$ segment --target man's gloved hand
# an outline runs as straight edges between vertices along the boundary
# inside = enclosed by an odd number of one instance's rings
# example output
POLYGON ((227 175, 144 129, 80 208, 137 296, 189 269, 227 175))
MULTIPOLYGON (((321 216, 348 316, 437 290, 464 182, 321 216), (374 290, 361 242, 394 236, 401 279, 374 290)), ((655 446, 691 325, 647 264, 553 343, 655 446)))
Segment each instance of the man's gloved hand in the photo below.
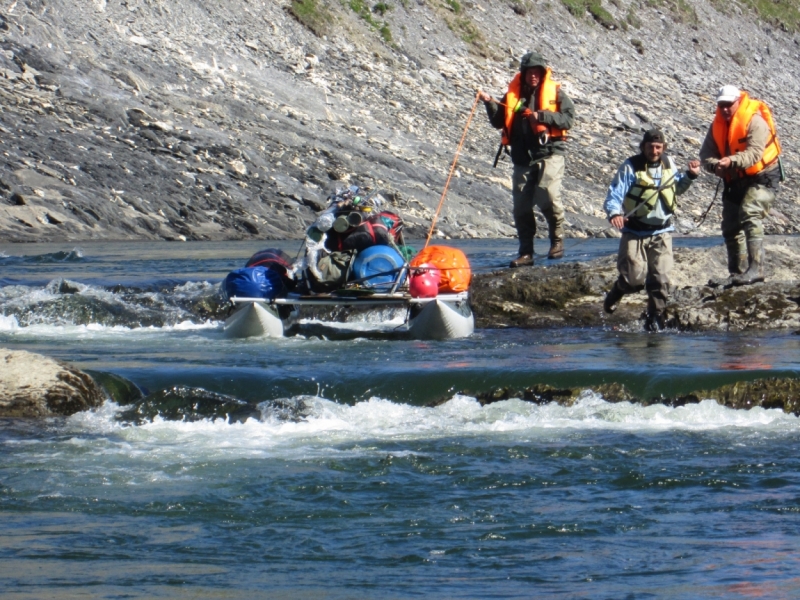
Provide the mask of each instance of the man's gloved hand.
POLYGON ((532 122, 537 122, 538 120, 538 113, 534 111, 532 111, 528 108, 525 108, 521 113, 522 117, 526 118, 532 122))

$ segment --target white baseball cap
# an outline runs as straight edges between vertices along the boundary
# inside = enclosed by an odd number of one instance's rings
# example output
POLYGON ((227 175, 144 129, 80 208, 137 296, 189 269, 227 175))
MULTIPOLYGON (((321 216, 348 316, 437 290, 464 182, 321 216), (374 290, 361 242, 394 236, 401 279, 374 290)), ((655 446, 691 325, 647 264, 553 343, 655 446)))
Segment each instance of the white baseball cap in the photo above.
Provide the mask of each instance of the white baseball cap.
POLYGON ((716 100, 717 103, 724 102, 734 102, 742 95, 739 89, 732 85, 725 85, 719 89, 716 100))

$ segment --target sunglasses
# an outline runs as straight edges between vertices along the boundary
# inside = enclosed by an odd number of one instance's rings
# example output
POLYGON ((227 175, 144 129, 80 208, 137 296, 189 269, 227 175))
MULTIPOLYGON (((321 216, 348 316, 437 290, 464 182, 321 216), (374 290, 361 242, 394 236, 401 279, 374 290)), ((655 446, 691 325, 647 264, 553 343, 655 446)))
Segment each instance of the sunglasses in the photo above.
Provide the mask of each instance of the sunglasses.
POLYGON ((734 102, 718 102, 718 107, 722 109, 729 108, 733 106, 734 102))

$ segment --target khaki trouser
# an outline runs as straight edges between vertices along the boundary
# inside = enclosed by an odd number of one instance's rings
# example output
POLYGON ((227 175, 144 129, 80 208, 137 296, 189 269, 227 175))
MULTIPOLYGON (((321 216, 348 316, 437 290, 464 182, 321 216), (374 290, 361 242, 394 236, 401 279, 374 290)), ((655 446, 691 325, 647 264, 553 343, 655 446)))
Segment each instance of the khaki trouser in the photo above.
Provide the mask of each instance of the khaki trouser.
POLYGON ((722 233, 731 255, 747 255, 747 249, 746 242, 762 240, 764 236, 762 219, 766 217, 775 199, 775 192, 772 188, 757 184, 753 184, 725 191, 722 200, 722 233))
POLYGON ((513 214, 519 241, 519 255, 533 255, 533 241, 536 230, 536 224, 533 212, 533 207, 538 205, 548 224, 550 241, 563 239, 564 210, 561 199, 561 186, 564 174, 565 160, 563 155, 553 155, 530 166, 514 166, 512 181, 513 214))
POLYGON ((653 315, 665 312, 668 295, 669 277, 673 267, 672 236, 668 233, 642 237, 623 231, 620 243, 617 264, 619 275, 616 285, 625 294, 638 292, 645 288, 648 295, 648 314, 653 315))

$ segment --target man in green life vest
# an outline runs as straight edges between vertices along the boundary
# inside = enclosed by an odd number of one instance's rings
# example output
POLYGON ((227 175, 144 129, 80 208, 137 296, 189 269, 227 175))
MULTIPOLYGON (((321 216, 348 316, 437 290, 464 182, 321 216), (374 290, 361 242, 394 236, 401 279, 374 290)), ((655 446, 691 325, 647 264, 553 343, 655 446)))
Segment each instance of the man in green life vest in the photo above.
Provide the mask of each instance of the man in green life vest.
POLYGON ((700 172, 700 162, 696 160, 689 161, 687 172, 681 172, 672 158, 665 154, 667 146, 663 133, 655 128, 645 133, 640 146, 640 154, 629 158, 620 166, 611 183, 603 206, 612 225, 622 232, 617 263, 619 277, 605 297, 604 312, 613 313, 623 295, 646 289, 648 298, 645 327, 649 332, 663 329, 666 323, 666 304, 668 295, 669 277, 673 264, 671 232, 675 230, 671 220, 676 206, 676 196, 685 192, 700 172))

